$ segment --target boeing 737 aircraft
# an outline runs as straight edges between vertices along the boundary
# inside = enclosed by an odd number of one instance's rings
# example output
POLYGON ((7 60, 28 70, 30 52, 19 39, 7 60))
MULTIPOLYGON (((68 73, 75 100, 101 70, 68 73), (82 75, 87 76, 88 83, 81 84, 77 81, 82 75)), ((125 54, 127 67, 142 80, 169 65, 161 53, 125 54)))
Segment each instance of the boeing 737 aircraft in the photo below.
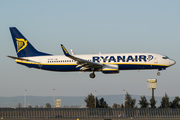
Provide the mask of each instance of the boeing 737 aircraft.
POLYGON ((100 71, 105 74, 110 74, 119 73, 120 70, 138 70, 153 69, 157 69, 158 71, 157 75, 160 75, 160 70, 165 70, 166 68, 171 66, 177 63, 173 60, 164 55, 159 54, 147 53, 129 53, 107 54, 99 54, 77 55, 73 53, 72 54, 72 55, 68 53, 68 52, 62 44, 61 45, 64 55, 54 55, 42 52, 37 51, 23 35, 14 27, 10 27, 10 30, 15 48, 18 57, 8 56, 9 57, 15 59, 15 61, 19 64, 24 65, 30 68, 35 68, 43 70, 56 71, 64 72, 79 71, 88 71, 93 73, 89 74, 90 78, 95 78, 95 76, 94 72, 100 71))

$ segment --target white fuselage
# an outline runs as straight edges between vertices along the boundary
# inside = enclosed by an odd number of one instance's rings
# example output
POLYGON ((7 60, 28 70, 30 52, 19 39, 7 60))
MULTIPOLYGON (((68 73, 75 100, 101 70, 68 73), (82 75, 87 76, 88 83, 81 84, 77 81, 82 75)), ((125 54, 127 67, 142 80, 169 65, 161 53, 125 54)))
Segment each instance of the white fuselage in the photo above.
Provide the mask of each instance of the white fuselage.
MULTIPOLYGON (((119 70, 123 70, 140 69, 159 69, 168 67, 176 63, 175 62, 175 61, 170 59, 167 57, 163 55, 150 53, 122 53, 118 54, 99 54, 79 55, 75 55, 75 57, 101 64, 106 65, 118 65, 119 70)), ((39 68, 47 70, 58 71, 77 71, 80 69, 76 68, 77 64, 77 61, 75 61, 63 55, 55 55, 53 56, 46 56, 30 57, 26 57, 23 59, 27 59, 31 61, 16 60, 16 62, 27 66, 30 67, 39 68)))

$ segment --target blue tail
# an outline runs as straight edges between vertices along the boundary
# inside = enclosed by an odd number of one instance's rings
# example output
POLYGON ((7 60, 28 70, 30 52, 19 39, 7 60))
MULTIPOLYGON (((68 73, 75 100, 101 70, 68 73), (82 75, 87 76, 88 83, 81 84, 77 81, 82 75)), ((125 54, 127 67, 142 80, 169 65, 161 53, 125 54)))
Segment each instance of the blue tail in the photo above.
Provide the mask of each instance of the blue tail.
POLYGON ((37 51, 28 41, 18 30, 16 27, 10 27, 10 30, 14 44, 17 54, 18 57, 25 57, 40 56, 46 56, 51 54, 49 54, 37 51))

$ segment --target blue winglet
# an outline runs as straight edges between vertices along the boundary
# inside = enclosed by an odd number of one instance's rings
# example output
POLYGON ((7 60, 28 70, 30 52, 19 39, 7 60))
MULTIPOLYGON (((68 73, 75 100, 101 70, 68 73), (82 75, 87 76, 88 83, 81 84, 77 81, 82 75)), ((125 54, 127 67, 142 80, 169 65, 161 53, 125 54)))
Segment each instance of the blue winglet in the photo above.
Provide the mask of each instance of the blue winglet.
POLYGON ((66 56, 70 56, 70 55, 66 49, 63 45, 62 43, 61 45, 62 49, 65 55, 66 56))

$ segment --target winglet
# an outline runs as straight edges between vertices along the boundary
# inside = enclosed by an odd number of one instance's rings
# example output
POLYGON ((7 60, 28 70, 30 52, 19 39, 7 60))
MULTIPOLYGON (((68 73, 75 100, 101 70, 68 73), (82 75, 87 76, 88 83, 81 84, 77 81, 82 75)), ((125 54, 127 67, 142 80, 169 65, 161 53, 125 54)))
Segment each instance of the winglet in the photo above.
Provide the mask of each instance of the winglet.
POLYGON ((70 55, 64 46, 61 44, 62 49, 65 55, 66 56, 70 56, 70 55))

